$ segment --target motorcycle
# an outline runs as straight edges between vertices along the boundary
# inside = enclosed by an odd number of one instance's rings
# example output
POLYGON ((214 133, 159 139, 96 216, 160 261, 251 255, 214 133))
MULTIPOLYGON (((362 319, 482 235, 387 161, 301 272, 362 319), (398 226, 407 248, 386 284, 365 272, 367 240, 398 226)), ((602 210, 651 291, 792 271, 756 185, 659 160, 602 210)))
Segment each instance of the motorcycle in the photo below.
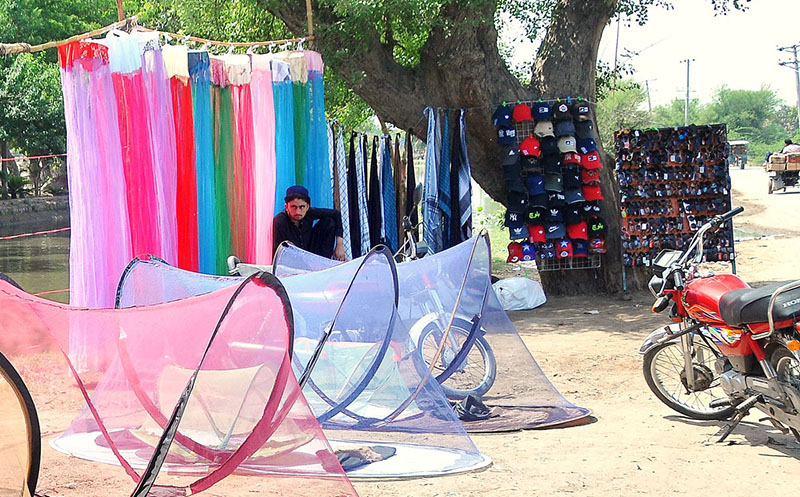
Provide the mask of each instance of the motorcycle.
POLYGON ((765 419, 782 432, 800 440, 800 282, 779 283, 753 288, 736 275, 700 271, 703 253, 703 239, 744 209, 738 207, 712 219, 700 227, 684 250, 663 250, 653 261, 654 275, 649 282, 649 289, 656 298, 651 310, 658 313, 668 310, 673 325, 657 329, 644 340, 638 352, 643 355, 643 371, 646 382, 658 399, 674 410, 691 418, 705 420, 728 420, 718 434, 722 443, 753 407, 768 415, 765 419))

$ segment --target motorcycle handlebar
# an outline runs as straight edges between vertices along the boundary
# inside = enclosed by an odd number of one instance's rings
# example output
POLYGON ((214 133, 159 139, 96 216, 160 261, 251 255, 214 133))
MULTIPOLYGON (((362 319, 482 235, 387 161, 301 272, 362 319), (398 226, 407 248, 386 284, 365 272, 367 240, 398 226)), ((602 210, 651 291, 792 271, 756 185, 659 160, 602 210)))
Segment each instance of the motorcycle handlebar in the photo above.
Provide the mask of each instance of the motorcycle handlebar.
POLYGON ((678 290, 682 290, 684 288, 682 271, 678 270, 677 270, 672 273, 674 288, 678 290))
POLYGON ((742 206, 738 206, 723 214, 716 217, 715 220, 718 219, 718 221, 714 224, 718 225, 721 224, 742 212, 743 212, 744 208, 742 206))

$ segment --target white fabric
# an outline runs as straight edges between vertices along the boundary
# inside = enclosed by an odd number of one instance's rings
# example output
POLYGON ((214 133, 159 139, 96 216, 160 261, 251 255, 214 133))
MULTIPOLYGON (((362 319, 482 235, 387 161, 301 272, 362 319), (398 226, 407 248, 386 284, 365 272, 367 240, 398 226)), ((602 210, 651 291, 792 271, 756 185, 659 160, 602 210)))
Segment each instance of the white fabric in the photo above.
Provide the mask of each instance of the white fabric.
POLYGON ((492 285, 504 310, 521 310, 532 309, 546 303, 546 297, 542 287, 539 282, 523 277, 513 277, 499 280, 492 285))
POLYGON ((169 78, 176 77, 182 78, 185 80, 189 78, 188 63, 188 48, 184 45, 165 45, 162 49, 165 64, 169 78))

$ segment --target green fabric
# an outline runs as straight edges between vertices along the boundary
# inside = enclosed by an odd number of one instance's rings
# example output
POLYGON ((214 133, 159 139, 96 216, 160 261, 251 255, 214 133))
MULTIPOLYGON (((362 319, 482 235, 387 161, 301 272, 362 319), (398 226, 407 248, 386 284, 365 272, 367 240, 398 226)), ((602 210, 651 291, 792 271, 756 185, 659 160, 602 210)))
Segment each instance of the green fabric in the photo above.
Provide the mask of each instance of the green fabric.
POLYGON ((306 185, 307 160, 308 156, 309 126, 311 119, 311 113, 309 93, 309 86, 307 83, 293 82, 294 133, 295 157, 295 168, 296 184, 302 185, 306 185))
POLYGON ((215 270, 216 274, 227 274, 226 258, 230 253, 231 234, 230 219, 228 203, 228 184, 229 170, 233 165, 233 137, 232 126, 231 93, 230 88, 223 88, 212 85, 211 90, 213 121, 214 161, 214 176, 216 195, 215 215, 216 219, 216 241, 215 270))

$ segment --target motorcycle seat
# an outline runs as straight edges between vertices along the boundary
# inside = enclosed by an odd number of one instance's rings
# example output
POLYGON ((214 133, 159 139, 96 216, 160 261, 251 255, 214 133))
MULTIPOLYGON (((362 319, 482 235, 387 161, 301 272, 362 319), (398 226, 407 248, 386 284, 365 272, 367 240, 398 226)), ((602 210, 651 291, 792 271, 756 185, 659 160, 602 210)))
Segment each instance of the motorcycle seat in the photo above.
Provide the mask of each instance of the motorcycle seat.
MULTIPOLYGON (((746 324, 763 323, 768 321, 767 315, 769 302, 772 296, 777 289, 789 282, 779 282, 756 288, 735 289, 725 293, 721 298, 719 304, 720 315, 727 324, 734 327, 741 327, 746 324)), ((773 318, 775 322, 783 321, 800 317, 800 287, 783 293, 777 299, 773 309, 773 318)))

